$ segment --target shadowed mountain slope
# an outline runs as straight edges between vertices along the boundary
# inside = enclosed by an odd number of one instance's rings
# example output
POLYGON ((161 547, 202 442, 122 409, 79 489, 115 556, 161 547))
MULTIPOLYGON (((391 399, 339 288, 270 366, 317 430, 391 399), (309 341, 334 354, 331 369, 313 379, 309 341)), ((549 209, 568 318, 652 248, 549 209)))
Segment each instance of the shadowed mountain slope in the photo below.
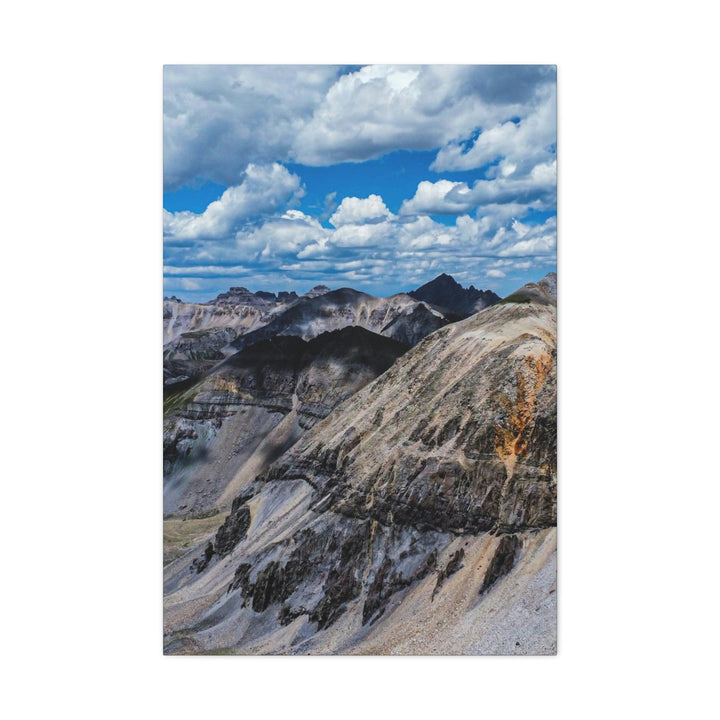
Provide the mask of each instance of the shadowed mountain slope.
POLYGON ((252 479, 333 408, 388 368, 408 347, 358 327, 349 327, 341 330, 323 334, 307 342, 298 337, 278 336, 257 344, 233 355, 201 382, 168 398, 164 429, 165 513, 197 514, 227 505, 246 480, 252 479))

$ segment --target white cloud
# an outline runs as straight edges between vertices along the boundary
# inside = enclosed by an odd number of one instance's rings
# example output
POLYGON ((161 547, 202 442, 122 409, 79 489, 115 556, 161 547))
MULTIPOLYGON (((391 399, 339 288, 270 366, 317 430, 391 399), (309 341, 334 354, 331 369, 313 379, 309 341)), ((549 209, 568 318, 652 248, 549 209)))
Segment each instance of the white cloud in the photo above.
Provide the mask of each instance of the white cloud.
POLYGON ((196 65, 192 66, 166 66, 164 73, 164 184, 166 189, 175 189, 196 179, 214 181, 226 185, 237 185, 244 168, 251 163, 263 164, 286 160, 294 138, 301 127, 310 120, 314 111, 339 75, 341 68, 330 66, 235 66, 196 65))
POLYGON ((303 125, 294 141, 293 154, 299 162, 314 165, 328 165, 336 162, 365 160, 395 149, 434 149, 467 137, 478 127, 492 126, 516 116, 525 117, 535 102, 536 90, 547 83, 554 84, 554 69, 546 66, 368 66, 354 73, 342 76, 329 90, 309 123, 303 125))
MULTIPOLYGON (((554 210, 556 193, 554 68, 542 67, 418 66, 370 66, 350 73, 327 67, 209 67, 165 69, 165 178, 168 189, 207 178, 230 187, 202 213, 165 213, 167 274, 175 285, 199 296, 218 276, 224 286, 234 276, 253 288, 251 278, 262 279, 262 286, 277 289, 309 287, 322 281, 336 287, 338 280, 370 289, 373 282, 407 290, 445 271, 468 283, 485 281, 511 285, 521 274, 547 267, 555 262, 556 218, 537 223, 531 210, 554 210), (339 199, 335 192, 313 199, 314 217, 295 209, 304 192, 300 179, 280 163, 290 160, 320 166, 367 159, 401 148, 437 151, 432 169, 443 171, 482 169, 475 181, 423 180, 394 216, 380 194, 339 199), (436 223, 429 215, 457 215, 454 226, 436 223)), ((383 190, 382 182, 367 190, 383 190)))
POLYGON ((438 172, 452 170, 470 170, 500 160, 499 174, 506 177, 515 174, 523 175, 538 163, 547 162, 552 155, 551 147, 556 141, 556 91, 554 83, 543 87, 538 104, 530 108, 528 114, 516 122, 512 120, 504 120, 483 130, 468 149, 460 142, 451 142, 441 149, 431 167, 438 172))
POLYGON ((473 205, 448 199, 448 195, 452 190, 457 189, 458 193, 465 193, 470 192, 465 182, 453 182, 446 180, 440 180, 436 182, 424 181, 420 182, 413 198, 409 200, 404 200, 400 209, 400 214, 458 214, 465 213, 474 207, 473 205))
POLYGON ((497 256, 541 256, 554 255, 556 246, 556 232, 557 224, 556 217, 547 219, 543 224, 535 225, 525 224, 515 220, 510 227, 501 229, 502 235, 502 242, 497 252, 497 256))
POLYGON ((164 75, 164 177, 166 189, 173 189, 199 178, 234 186, 246 164, 293 161, 322 167, 338 162, 363 161, 396 149, 440 150, 435 169, 476 161, 490 153, 482 132, 468 155, 463 154, 464 143, 480 128, 490 128, 504 146, 516 167, 526 151, 554 125, 548 98, 556 77, 552 66, 433 66, 367 66, 351 73, 327 66, 168 66, 164 75), (511 118, 521 118, 516 130, 511 118))
POLYGON ((376 223, 392 216, 380 195, 372 194, 368 198, 345 197, 336 211, 330 216, 329 221, 337 228, 346 225, 355 225, 371 223, 376 223))
POLYGON ((227 188, 219 199, 209 204, 205 211, 199 214, 188 211, 173 213, 164 211, 164 232, 167 240, 183 240, 203 238, 215 239, 226 237, 241 221, 258 214, 269 213, 302 197, 303 193, 298 176, 290 173, 281 165, 275 163, 269 166, 247 165, 245 176, 241 184, 227 188))
MULTIPOLYGON (((388 280, 395 276, 399 285, 420 269, 436 268, 440 271, 479 268, 475 275, 480 278, 488 268, 504 272, 529 268, 533 259, 554 257, 556 241, 556 219, 552 217, 540 224, 489 216, 475 218, 460 216, 452 227, 437 223, 427 216, 417 215, 411 220, 390 216, 378 222, 361 224, 349 223, 334 229, 323 228, 316 219, 291 209, 282 215, 267 218, 260 224, 241 229, 230 239, 199 241, 191 248, 166 248, 166 275, 221 276, 250 273, 262 267, 269 271, 291 269, 302 274, 303 268, 327 271, 329 275, 350 269, 358 270, 365 266, 385 267, 388 280)), ((496 271, 486 277, 500 278, 496 271)))
POLYGON ((452 202, 465 203, 473 205, 500 204, 508 202, 528 204, 541 200, 554 204, 556 193, 556 161, 553 159, 534 166, 527 175, 520 177, 513 175, 509 177, 499 177, 489 180, 479 180, 474 183, 472 189, 468 190, 457 187, 449 191, 446 199, 452 202))

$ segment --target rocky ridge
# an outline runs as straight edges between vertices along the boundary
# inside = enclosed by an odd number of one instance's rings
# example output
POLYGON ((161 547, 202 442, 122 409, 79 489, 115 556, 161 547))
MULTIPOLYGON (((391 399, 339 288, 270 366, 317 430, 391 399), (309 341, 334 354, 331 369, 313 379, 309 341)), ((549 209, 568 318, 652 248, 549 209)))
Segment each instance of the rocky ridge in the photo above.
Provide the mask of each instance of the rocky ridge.
POLYGON ((238 350, 273 336, 282 335, 291 335, 309 339, 325 331, 338 329, 348 326, 362 327, 373 332, 406 342, 411 339, 415 342, 449 321, 442 314, 404 294, 394 295, 387 298, 380 298, 348 288, 344 288, 311 297, 304 297, 262 327, 239 336, 232 344, 238 350), (420 307, 419 315, 414 313, 420 307))

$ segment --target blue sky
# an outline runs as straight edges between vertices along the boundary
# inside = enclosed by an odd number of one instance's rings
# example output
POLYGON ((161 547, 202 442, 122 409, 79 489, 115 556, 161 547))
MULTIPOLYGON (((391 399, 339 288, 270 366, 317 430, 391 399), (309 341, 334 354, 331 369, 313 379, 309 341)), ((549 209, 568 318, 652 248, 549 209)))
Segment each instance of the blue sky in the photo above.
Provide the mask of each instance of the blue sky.
POLYGON ((446 271, 462 283, 505 294, 556 269, 556 75, 554 66, 166 66, 164 82, 164 293, 190 301, 207 301, 234 284, 254 290, 295 290, 300 294, 317 284, 354 288, 381 295, 410 290, 446 271))

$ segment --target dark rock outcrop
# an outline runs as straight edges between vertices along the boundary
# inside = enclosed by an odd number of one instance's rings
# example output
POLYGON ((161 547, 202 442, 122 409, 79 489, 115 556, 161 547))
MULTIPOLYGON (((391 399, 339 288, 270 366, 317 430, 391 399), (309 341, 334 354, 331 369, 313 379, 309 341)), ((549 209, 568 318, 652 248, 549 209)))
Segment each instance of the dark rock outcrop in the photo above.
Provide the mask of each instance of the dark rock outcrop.
POLYGON ((214 549, 216 554, 222 557, 232 551, 239 542, 245 538, 251 521, 251 515, 250 510, 246 504, 242 504, 237 506, 233 502, 233 508, 231 513, 217 532, 215 539, 214 549))
POLYGON ((468 289, 464 288, 451 276, 444 273, 435 279, 408 293, 413 298, 427 302, 442 310, 457 314, 461 317, 467 317, 498 302, 501 298, 490 290, 478 290, 472 284, 468 289))
POLYGON ((461 548, 453 553, 444 569, 439 572, 437 582, 433 594, 433 599, 441 587, 446 579, 454 574, 462 568, 462 562, 465 556, 464 549, 461 548))
POLYGON ((488 591, 498 580, 509 573, 512 569, 515 563, 515 559, 518 548, 521 547, 521 542, 516 535, 502 535, 496 548, 480 589, 480 595, 488 591))

